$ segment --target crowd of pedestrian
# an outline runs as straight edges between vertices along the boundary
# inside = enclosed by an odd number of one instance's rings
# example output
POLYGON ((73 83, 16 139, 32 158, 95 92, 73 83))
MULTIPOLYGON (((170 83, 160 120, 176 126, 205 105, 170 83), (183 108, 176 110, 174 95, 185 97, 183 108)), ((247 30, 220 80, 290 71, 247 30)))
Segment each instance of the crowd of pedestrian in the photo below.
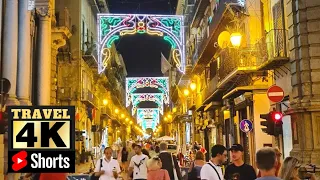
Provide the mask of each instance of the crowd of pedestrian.
MULTIPOLYGON (((189 168, 187 176, 187 180, 300 180, 299 173, 300 164, 297 158, 292 157, 288 157, 284 159, 283 163, 280 162, 282 154, 280 153, 279 149, 266 147, 258 150, 255 156, 256 164, 258 170, 258 174, 251 165, 245 163, 243 159, 244 148, 239 144, 234 144, 228 149, 222 145, 214 145, 211 149, 211 157, 207 163, 205 160, 205 154, 207 151, 201 146, 194 144, 194 158, 189 168), (227 161, 228 151, 230 152, 232 163, 227 166, 224 172, 221 166, 227 161)), ((96 161, 94 172, 91 176, 91 180, 115 180, 121 178, 131 180, 182 180, 183 178, 177 156, 168 151, 168 145, 165 141, 159 144, 139 143, 133 143, 121 148, 118 152, 114 153, 114 148, 107 147, 103 150, 104 156, 96 161), (124 171, 127 177, 121 177, 124 171)), ((40 173, 39 180, 48 180, 52 179, 56 180, 65 179, 66 174, 62 173, 55 174, 49 173, 40 173)), ((311 180, 316 180, 315 174, 307 174, 311 180)))

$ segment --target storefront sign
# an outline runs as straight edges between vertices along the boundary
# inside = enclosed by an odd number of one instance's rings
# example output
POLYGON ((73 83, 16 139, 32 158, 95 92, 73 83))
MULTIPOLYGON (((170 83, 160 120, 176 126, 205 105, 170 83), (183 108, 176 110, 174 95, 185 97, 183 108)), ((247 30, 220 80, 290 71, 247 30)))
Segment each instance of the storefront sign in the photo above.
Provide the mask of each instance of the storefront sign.
POLYGON ((244 95, 241 95, 235 98, 234 99, 234 104, 236 105, 240 104, 240 103, 245 101, 246 99, 244 95))
POLYGON ((241 131, 245 132, 246 133, 250 132, 253 128, 253 125, 251 121, 247 119, 245 119, 240 122, 240 127, 241 131))

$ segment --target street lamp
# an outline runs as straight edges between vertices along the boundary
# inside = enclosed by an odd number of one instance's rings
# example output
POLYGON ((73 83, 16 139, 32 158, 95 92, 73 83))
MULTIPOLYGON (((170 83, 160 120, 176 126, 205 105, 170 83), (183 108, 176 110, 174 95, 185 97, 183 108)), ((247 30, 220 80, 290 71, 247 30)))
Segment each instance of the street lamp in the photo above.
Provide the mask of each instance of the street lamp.
POLYGON ((166 117, 165 116, 164 121, 167 121, 169 119, 166 117))
POLYGON ((173 113, 177 112, 177 108, 175 106, 172 111, 173 111, 173 113))
POLYGON ((130 125, 134 124, 132 123, 134 122, 130 121, 130 125))
POLYGON ((129 118, 125 118, 125 121, 128 122, 129 120, 129 118))
POLYGON ((106 99, 103 100, 103 104, 105 107, 108 103, 108 100, 106 99))
POLYGON ((115 111, 116 115, 117 114, 119 113, 119 109, 116 108, 115 111))
POLYGON ((193 81, 190 85, 190 89, 193 91, 197 90, 196 89, 196 85, 193 81))
POLYGON ((125 118, 125 115, 123 114, 122 113, 120 117, 123 119, 125 118))
POLYGON ((230 37, 231 44, 235 47, 239 47, 241 43, 242 36, 241 33, 237 32, 233 33, 232 33, 230 37))
POLYGON ((188 89, 185 89, 183 93, 184 93, 185 96, 188 96, 190 92, 189 91, 188 89))

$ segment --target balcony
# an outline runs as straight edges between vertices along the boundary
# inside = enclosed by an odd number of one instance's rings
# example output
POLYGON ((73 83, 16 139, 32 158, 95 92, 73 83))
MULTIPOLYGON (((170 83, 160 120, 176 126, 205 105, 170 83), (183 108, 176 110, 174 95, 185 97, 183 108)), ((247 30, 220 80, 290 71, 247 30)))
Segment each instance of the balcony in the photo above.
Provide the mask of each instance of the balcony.
POLYGON ((195 3, 194 8, 193 6, 194 10, 193 8, 192 13, 191 15, 192 19, 190 26, 191 28, 196 27, 198 27, 200 23, 202 18, 203 18, 206 8, 210 5, 210 1, 208 0, 197 0, 195 3))
POLYGON ((110 118, 112 117, 112 110, 111 112, 110 108, 106 107, 102 107, 101 110, 101 116, 107 117, 110 118))
POLYGON ((254 47, 248 47, 246 48, 242 48, 238 50, 232 49, 226 49, 221 52, 220 56, 222 61, 220 67, 218 71, 219 81, 217 85, 218 88, 223 88, 227 87, 228 83, 239 76, 258 71, 259 63, 260 62, 257 57, 257 54, 259 50, 254 47))
POLYGON ((194 73, 200 73, 203 69, 204 66, 209 63, 211 59, 215 54, 217 52, 218 48, 215 47, 215 43, 217 42, 218 35, 223 31, 225 30, 225 26, 229 24, 232 20, 228 15, 230 11, 227 11, 226 4, 231 3, 237 3, 237 0, 220 0, 220 2, 219 2, 214 10, 214 14, 212 18, 211 22, 208 27, 209 29, 209 37, 207 37, 203 38, 200 45, 199 45, 197 53, 198 53, 198 59, 194 61, 196 62, 193 70, 191 71, 194 73))
POLYGON ((98 56, 96 46, 95 44, 86 42, 87 43, 85 43, 87 47, 88 47, 86 52, 83 52, 82 57, 86 63, 87 63, 89 67, 96 68, 98 63, 97 62, 97 58, 98 56))
POLYGON ((52 32, 55 33, 61 34, 63 36, 67 38, 70 38, 72 34, 71 35, 71 30, 72 26, 71 17, 68 8, 65 8, 61 11, 56 12, 54 17, 53 20, 53 24, 54 28, 52 28, 52 32))
POLYGON ((271 31, 267 32, 265 37, 261 39, 259 48, 261 53, 261 57, 263 58, 260 58, 261 62, 261 66, 258 68, 261 70, 270 70, 275 69, 289 62, 289 59, 287 51, 288 43, 286 36, 287 38, 287 30, 283 29, 272 29, 271 31))
POLYGON ((82 89, 81 100, 83 102, 87 104, 88 105, 98 107, 99 103, 99 100, 90 90, 86 89, 82 89))

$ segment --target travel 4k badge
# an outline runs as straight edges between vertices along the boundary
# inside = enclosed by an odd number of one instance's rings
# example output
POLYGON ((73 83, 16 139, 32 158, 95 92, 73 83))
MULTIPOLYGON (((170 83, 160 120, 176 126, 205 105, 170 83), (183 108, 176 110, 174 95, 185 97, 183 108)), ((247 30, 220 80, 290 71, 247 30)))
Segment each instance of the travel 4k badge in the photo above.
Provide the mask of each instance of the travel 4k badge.
POLYGON ((8 130, 8 158, 12 160, 8 162, 8 172, 27 172, 31 173, 48 172, 66 172, 71 173, 75 172, 75 106, 11 106, 7 108, 8 112, 9 127, 8 130))
POLYGON ((241 131, 245 132, 246 133, 250 132, 253 128, 253 125, 251 121, 247 119, 245 119, 240 122, 240 127, 241 131))

